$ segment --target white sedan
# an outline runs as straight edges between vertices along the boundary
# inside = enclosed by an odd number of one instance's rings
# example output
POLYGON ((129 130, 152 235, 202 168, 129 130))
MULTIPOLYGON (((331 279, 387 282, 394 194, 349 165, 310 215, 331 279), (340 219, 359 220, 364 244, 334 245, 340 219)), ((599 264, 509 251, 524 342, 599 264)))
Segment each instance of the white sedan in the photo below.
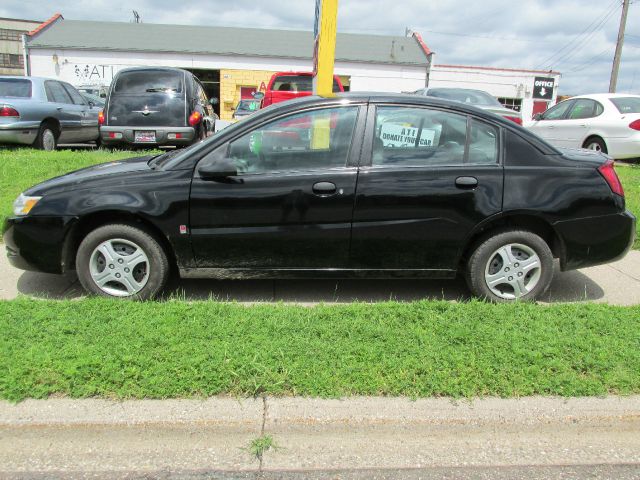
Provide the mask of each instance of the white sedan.
POLYGON ((554 145, 560 147, 585 148, 604 152, 616 159, 640 157, 640 95, 622 94, 594 94, 573 97, 554 106, 541 114, 537 114, 531 122, 527 122, 524 126, 554 145))

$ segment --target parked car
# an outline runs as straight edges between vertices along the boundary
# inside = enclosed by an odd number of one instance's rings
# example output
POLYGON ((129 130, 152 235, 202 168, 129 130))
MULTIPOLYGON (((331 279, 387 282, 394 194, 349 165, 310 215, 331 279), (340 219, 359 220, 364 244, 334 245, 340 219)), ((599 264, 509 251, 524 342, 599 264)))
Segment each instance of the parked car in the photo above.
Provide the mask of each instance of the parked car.
POLYGON ((0 76, 0 143, 29 145, 46 150, 54 150, 58 143, 76 143, 98 141, 98 119, 99 109, 91 106, 74 87, 67 83, 58 80, 36 77, 0 76))
POLYGON ((162 145, 185 146, 204 139, 214 131, 217 116, 214 111, 213 106, 218 99, 209 100, 201 83, 192 73, 181 69, 164 67, 137 67, 120 70, 113 79, 103 112, 100 118, 100 133, 103 144, 111 146, 147 146, 154 147, 162 145))
MULTIPOLYGON (((278 72, 273 74, 268 84, 262 103, 263 108, 273 104, 301 97, 312 95, 313 87, 312 88, 313 75, 309 72, 278 72)), ((334 92, 344 92, 344 88, 338 76, 334 76, 333 89, 334 92)))
POLYGON ((94 107, 103 108, 105 104, 105 98, 94 95, 89 93, 81 92, 80 93, 87 102, 89 104, 94 107))
POLYGON ((622 94, 611 94, 610 93, 577 96, 559 103, 541 114, 535 115, 533 121, 527 122, 525 127, 552 144, 561 147, 584 148, 603 152, 616 159, 640 157, 640 95, 622 94))
POLYGON ((457 101, 476 106, 477 107, 499 115, 520 125, 523 123, 521 113, 503 106, 497 99, 487 92, 481 90, 457 88, 423 88, 412 93, 416 94, 457 101))
POLYGON ((117 297, 151 298, 163 288, 173 267, 185 278, 418 278, 451 278, 463 274, 473 294, 495 301, 533 300, 544 293, 552 279, 555 257, 563 271, 614 261, 626 253, 634 240, 635 218, 625 208, 624 193, 611 159, 595 151, 557 149, 515 123, 462 103, 412 95, 376 94, 349 94, 330 98, 308 97, 263 110, 188 149, 89 167, 42 183, 21 193, 5 226, 4 240, 10 262, 18 268, 59 274, 75 268, 82 285, 94 294, 117 297))
POLYGON ((239 119, 245 117, 254 113, 260 109, 261 100, 253 99, 243 99, 239 101, 234 110, 233 119, 239 119))

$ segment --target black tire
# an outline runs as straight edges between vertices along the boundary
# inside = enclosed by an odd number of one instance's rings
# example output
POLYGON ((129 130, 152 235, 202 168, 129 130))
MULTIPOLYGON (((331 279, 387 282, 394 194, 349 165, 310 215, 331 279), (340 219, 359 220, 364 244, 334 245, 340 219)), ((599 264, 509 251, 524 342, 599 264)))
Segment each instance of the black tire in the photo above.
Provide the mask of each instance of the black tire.
POLYGON ((598 137, 590 137, 583 143, 583 148, 598 151, 600 151, 605 154, 608 154, 608 150, 606 144, 602 138, 598 137))
POLYGON ((46 123, 41 124, 36 138, 33 144, 35 148, 47 151, 54 151, 57 147, 57 141, 58 137, 57 132, 55 125, 49 122, 44 122, 46 123))
POLYGON ((466 280, 470 290, 475 296, 492 302, 507 303, 515 301, 534 301, 547 290, 553 277, 553 255, 548 245, 540 236, 525 230, 510 229, 498 231, 478 243, 468 259, 466 273, 466 280), (531 252, 535 253, 539 259, 539 273, 533 269, 524 271, 519 262, 526 262, 531 252), (510 245, 515 264, 501 263, 503 258, 497 250, 510 245), (501 295, 496 294, 488 285, 486 275, 504 276, 504 282, 494 286, 496 290, 500 290, 501 295), (516 289, 513 285, 528 293, 521 295, 516 295, 516 289), (523 283, 519 283, 518 276, 523 283), (509 298, 512 294, 515 298, 509 298))
MULTIPOLYGON (((141 228, 126 224, 110 224, 95 229, 86 236, 79 246, 76 256, 76 268, 79 281, 88 292, 101 296, 110 297, 127 298, 140 300, 153 299, 166 284, 169 276, 170 266, 166 252, 153 236, 141 228), (146 256, 148 261, 145 265, 146 282, 142 288, 134 294, 120 295, 110 294, 98 286, 91 273, 91 264, 94 251, 105 241, 120 239, 134 244, 142 250, 146 256)), ((123 283, 114 283, 109 289, 114 290, 113 286, 124 286, 123 283)), ((103 273, 107 271, 107 265, 104 265, 103 273)), ((118 265, 114 271, 118 271, 118 265)))

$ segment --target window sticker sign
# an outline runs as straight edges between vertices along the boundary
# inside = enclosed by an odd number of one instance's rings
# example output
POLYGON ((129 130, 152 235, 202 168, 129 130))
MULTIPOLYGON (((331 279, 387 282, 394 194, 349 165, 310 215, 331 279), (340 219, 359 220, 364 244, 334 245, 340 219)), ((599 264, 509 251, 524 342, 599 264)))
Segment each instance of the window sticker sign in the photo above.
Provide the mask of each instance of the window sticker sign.
MULTIPOLYGON (((384 147, 415 147, 418 134, 418 128, 411 127, 390 123, 386 123, 382 125, 380 136, 384 147)), ((422 128, 418 147, 429 147, 434 145, 434 141, 438 132, 434 129, 428 128, 422 128)))

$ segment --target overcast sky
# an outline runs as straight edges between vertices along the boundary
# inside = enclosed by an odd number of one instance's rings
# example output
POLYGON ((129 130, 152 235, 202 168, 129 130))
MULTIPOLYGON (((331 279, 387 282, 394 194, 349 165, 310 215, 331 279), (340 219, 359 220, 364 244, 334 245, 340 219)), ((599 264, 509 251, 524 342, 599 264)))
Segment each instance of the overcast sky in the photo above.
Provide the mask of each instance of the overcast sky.
MULTIPOLYGON (((358 33, 404 35, 406 26, 421 33, 428 46, 436 52, 436 63, 522 68, 553 69, 561 72, 560 94, 577 94, 607 91, 621 12, 622 0, 485 0, 481 2, 452 0, 339 0, 338 31, 358 33)), ((145 23, 170 23, 298 29, 313 30, 315 0, 272 0, 265 2, 245 0, 1 0, 0 16, 43 20, 60 11, 66 19, 132 21, 132 9, 137 10, 145 23)), ((630 6, 617 91, 640 93, 640 1, 630 6)))

